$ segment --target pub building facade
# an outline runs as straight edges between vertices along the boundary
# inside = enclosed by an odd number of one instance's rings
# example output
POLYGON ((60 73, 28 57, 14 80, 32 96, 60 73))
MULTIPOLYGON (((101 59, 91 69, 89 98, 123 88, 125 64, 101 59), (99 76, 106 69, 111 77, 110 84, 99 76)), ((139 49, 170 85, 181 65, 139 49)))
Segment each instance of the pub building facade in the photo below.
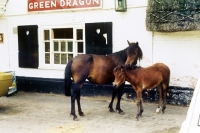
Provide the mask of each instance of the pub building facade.
MULTIPOLYGON (((176 89, 178 93, 175 95, 177 96, 185 90, 190 90, 186 97, 190 97, 200 74, 200 63, 197 57, 200 57, 200 48, 198 44, 200 41, 199 31, 193 31, 173 33, 167 33, 147 31, 145 22, 146 18, 146 12, 148 0, 21 0, 16 2, 15 0, 2 0, 0 3, 0 34, 3 35, 3 40, 0 44, 0 71, 14 71, 16 76, 18 90, 60 93, 64 92, 63 86, 64 70, 68 61, 77 55, 84 54, 96 54, 107 55, 124 49, 128 46, 127 41, 134 42, 138 42, 143 52, 143 59, 137 65, 145 67, 157 62, 162 62, 168 65, 171 69, 170 90, 176 89), (187 60, 187 64, 183 62, 187 60), (177 54, 178 50, 181 52, 177 54)), ((112 85, 96 85, 86 82, 82 90, 83 95, 111 95, 112 89, 112 85), (102 92, 102 89, 107 90, 102 92)), ((133 92, 128 82, 124 92, 128 94, 133 92)))

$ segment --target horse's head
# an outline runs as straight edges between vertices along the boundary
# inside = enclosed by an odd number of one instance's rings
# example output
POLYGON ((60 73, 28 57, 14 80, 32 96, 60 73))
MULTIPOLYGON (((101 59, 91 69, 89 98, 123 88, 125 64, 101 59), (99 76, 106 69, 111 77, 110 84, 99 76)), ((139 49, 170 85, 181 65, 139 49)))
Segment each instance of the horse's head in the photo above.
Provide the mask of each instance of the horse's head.
POLYGON ((122 65, 120 65, 118 66, 113 69, 113 73, 115 77, 115 79, 113 83, 113 85, 116 89, 117 88, 122 84, 125 82, 125 76, 124 69, 122 65))
POLYGON ((134 43, 130 43, 127 39, 127 41, 129 45, 130 46, 126 48, 126 50, 127 58, 125 64, 136 65, 137 63, 138 58, 140 60, 141 60, 143 55, 141 48, 139 46, 138 42, 134 43))

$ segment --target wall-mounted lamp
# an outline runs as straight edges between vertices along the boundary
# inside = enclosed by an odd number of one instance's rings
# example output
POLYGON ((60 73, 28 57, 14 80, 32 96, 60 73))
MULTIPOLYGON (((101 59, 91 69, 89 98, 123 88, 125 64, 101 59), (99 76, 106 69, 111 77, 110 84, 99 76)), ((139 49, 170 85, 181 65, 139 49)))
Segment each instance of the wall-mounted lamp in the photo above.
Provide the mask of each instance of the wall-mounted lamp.
POLYGON ((116 12, 123 12, 127 11, 127 5, 126 0, 115 0, 115 8, 116 12))

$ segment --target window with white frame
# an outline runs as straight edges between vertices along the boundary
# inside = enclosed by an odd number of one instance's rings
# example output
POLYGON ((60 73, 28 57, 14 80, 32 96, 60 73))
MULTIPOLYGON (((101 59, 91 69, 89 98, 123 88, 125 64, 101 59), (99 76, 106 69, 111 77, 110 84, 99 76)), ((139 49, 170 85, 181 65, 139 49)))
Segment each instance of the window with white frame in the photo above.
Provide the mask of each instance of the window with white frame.
POLYGON ((42 50, 43 56, 43 60, 42 62, 43 66, 53 68, 62 68, 66 65, 68 61, 75 57, 76 55, 83 54, 85 53, 85 49, 84 34, 83 28, 75 28, 71 27, 69 28, 55 28, 43 29, 43 52, 42 50))

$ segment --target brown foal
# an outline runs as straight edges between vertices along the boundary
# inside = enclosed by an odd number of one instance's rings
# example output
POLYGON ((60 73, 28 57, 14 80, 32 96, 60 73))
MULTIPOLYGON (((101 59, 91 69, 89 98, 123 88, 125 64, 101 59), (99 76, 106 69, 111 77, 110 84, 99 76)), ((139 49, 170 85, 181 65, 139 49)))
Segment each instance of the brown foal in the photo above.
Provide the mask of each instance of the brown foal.
POLYGON ((163 114, 166 107, 166 100, 168 89, 170 77, 170 71, 169 67, 162 63, 157 63, 153 65, 145 68, 144 68, 133 65, 120 65, 114 68, 113 73, 115 77, 115 79, 113 83, 113 86, 117 88, 126 81, 128 81, 134 89, 136 93, 137 97, 136 102, 138 108, 138 112, 136 116, 137 121, 139 118, 139 116, 141 116, 143 111, 143 107, 141 97, 142 99, 142 91, 145 89, 151 89, 157 87, 160 96, 159 99, 159 103, 156 112, 159 113, 161 109, 163 114))

